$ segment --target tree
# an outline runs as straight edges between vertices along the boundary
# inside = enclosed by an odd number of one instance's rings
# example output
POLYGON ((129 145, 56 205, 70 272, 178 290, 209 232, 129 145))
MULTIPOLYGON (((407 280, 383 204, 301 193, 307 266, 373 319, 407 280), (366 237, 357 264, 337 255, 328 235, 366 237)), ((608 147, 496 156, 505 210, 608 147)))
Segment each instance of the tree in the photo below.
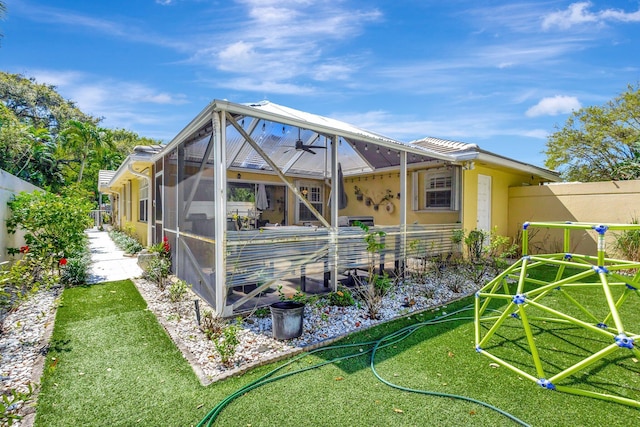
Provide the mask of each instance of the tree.
POLYGON ((34 78, 26 78, 19 74, 0 72, 0 101, 15 114, 21 122, 35 127, 48 129, 53 135, 57 135, 62 125, 70 120, 74 120, 96 124, 100 121, 88 115, 79 110, 72 101, 66 100, 56 92, 55 86, 37 83, 34 78))
POLYGON ((97 127, 91 123, 86 123, 75 120, 69 120, 61 134, 61 147, 66 151, 73 155, 80 165, 77 180, 77 182, 81 182, 83 177, 83 173, 90 155, 95 155, 100 156, 108 149, 116 149, 111 140, 111 134, 108 130, 97 127))
POLYGON ((20 122, 12 111, 0 104, 0 168, 46 190, 56 191, 63 186, 64 180, 56 154, 56 144, 48 130, 43 128, 37 128, 20 122))
POLYGON ((640 178, 640 84, 635 86, 629 85, 626 91, 604 105, 586 107, 574 112, 567 120, 564 126, 549 137, 546 146, 546 166, 560 171, 564 179, 570 181, 594 181, 635 179, 640 178))
POLYGON ((141 137, 135 133, 124 129, 106 129, 98 126, 99 120, 83 113, 70 101, 64 100, 51 85, 39 84, 32 78, 0 72, 0 167, 46 190, 56 192, 74 182, 81 182, 80 188, 96 195, 99 169, 115 170, 137 145, 148 145, 161 144, 157 140, 141 137))

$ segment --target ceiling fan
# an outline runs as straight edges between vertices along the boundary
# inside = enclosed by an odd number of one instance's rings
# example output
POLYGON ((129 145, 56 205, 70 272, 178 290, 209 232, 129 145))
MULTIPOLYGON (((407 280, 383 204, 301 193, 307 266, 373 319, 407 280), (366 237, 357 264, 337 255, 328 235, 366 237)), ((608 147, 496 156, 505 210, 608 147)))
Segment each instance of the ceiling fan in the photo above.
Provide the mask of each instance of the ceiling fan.
MULTIPOLYGON (((315 155, 317 153, 312 149, 325 149, 328 147, 324 146, 316 146, 309 144, 303 144, 305 143, 301 140, 300 129, 299 127, 298 129, 298 138, 295 142, 295 145, 292 147, 297 151, 305 151, 315 155)), ((285 153, 289 151, 291 150, 286 150, 285 153)), ((316 139, 320 137, 318 135, 318 137, 316 139)))

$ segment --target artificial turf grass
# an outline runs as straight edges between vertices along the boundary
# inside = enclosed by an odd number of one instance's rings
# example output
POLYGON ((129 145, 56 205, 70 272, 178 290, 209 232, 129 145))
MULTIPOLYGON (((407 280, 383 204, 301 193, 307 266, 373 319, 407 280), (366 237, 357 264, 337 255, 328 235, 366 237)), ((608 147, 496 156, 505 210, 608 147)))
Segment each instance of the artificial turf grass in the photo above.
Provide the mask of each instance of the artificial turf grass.
POLYGON ((57 313, 51 348, 47 356, 35 421, 35 426, 104 425, 194 425, 207 411, 207 407, 233 389, 235 380, 209 390, 202 387, 188 364, 144 303, 131 281, 122 281, 64 290, 63 303, 57 313))
MULTIPOLYGON (((451 325, 429 326, 430 332, 416 339, 409 339, 386 350, 389 359, 378 362, 380 367, 388 364, 392 367, 387 378, 394 382, 398 379, 409 380, 407 387, 432 390, 475 397, 511 412, 534 425, 626 425, 640 422, 640 415, 637 409, 601 400, 587 398, 546 390, 504 368, 494 369, 489 360, 476 354, 473 348, 473 322, 466 321, 455 327, 451 325), (427 376, 422 380, 415 367, 423 367, 427 376), (438 353, 440 358, 415 358, 420 353, 430 356, 438 353), (449 329, 444 333, 437 332, 439 328, 449 329), (429 377, 435 369, 435 377, 429 377), (453 362, 454 357, 458 359, 458 363, 453 362), (405 375, 399 374, 404 369, 405 375)), ((619 394, 636 400, 640 399, 640 375, 637 369, 637 362, 627 353, 625 357, 609 359, 567 382, 595 387, 597 391, 619 394), (617 376, 622 379, 617 384, 609 378, 617 376)), ((547 366, 557 363, 558 367, 565 368, 576 361, 592 354, 586 347, 576 354, 574 349, 591 343, 591 338, 584 338, 582 329, 560 326, 563 331, 558 335, 557 326, 543 326, 537 333, 556 336, 558 342, 552 342, 548 347, 562 357, 546 361, 547 366), (568 339, 561 334, 574 335, 576 339, 568 339)), ((484 408, 472 408, 467 415, 474 415, 469 419, 465 415, 466 402, 452 402, 448 399, 425 397, 423 401, 428 401, 448 415, 443 418, 430 412, 418 425, 489 425, 484 408)), ((258 407, 251 411, 252 416, 237 418, 243 414, 236 412, 231 416, 234 421, 227 423, 224 412, 219 419, 220 425, 232 425, 236 421, 250 421, 255 425, 268 425, 269 418, 255 417, 255 413, 276 415, 277 407, 270 411, 260 400, 258 407)), ((375 411, 358 411, 362 416, 361 425, 383 425, 391 421, 375 411)), ((362 367, 357 361, 341 362, 341 371, 358 374, 362 367), (344 366, 356 364, 361 366, 352 369, 344 366)), ((303 416, 285 425, 314 425, 303 416)), ((589 297, 597 299, 602 296, 592 289, 579 290, 589 297)), ((637 299, 630 306, 637 315, 640 305, 637 299)), ((540 271, 552 281, 555 276, 541 267, 540 271)), ((277 394, 273 389, 274 385, 268 384, 267 395, 277 394)), ((505 418, 499 418, 498 424, 514 424, 505 418)), ((627 320, 630 325, 638 324, 638 316, 627 320)), ((394 420, 402 425, 412 425, 407 418, 402 421, 394 420)), ((305 406, 312 405, 305 400, 305 406)), ((397 322, 392 327, 397 330, 397 322)), ((520 327, 519 335, 524 334, 520 327)))
MULTIPOLYGON (((195 425, 212 407, 226 396, 279 364, 257 368, 243 376, 201 387, 191 369, 143 303, 135 303, 137 291, 129 281, 65 290, 62 310, 58 314, 53 338, 60 344, 48 356, 36 420, 36 426, 75 425, 195 425), (60 360, 52 369, 52 356, 60 360), (83 312, 83 304, 90 308, 83 312)), ((398 425, 516 425, 503 416, 468 402, 414 394, 391 389, 374 378, 369 369, 369 360, 366 354, 361 357, 286 378, 247 393, 225 409, 215 425, 243 426, 398 425)), ((640 422, 637 410, 612 403, 543 390, 528 380, 519 380, 510 370, 489 368, 490 361, 473 350, 473 322, 467 320, 423 328, 405 340, 380 351, 376 360, 378 369, 385 378, 402 385, 470 396, 487 402, 510 412, 533 425, 627 425, 640 422)), ((417 321, 425 320, 438 313, 422 313, 352 335, 345 342, 371 341, 417 321)), ((302 366, 323 361, 344 353, 337 350, 299 361, 302 366)), ((469 297, 446 308, 449 312, 472 301, 469 297)))

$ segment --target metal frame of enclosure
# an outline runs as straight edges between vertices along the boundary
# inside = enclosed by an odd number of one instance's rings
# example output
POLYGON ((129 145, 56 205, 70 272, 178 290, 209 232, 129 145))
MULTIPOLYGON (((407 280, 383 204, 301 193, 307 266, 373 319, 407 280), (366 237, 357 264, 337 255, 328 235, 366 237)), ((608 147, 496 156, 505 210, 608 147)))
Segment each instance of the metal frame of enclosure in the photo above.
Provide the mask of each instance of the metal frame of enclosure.
MULTIPOLYGON (((269 102, 247 105, 216 100, 208 106, 159 153, 153 157, 152 197, 154 214, 152 219, 153 241, 158 242, 166 236, 171 244, 174 274, 192 284, 192 290, 209 303, 218 315, 227 316, 244 309, 268 288, 289 277, 301 277, 303 289, 306 275, 322 274, 327 290, 337 290, 339 273, 345 270, 366 267, 369 261, 363 230, 358 227, 339 227, 340 176, 353 177, 381 171, 399 173, 399 187, 393 191, 407 196, 407 173, 410 168, 436 164, 450 164, 454 159, 446 155, 396 141, 336 120, 286 108, 269 102), (317 219, 314 226, 295 226, 265 227, 239 231, 228 227, 227 194, 229 170, 276 176, 298 203, 305 206, 317 219), (323 217, 293 182, 297 179, 319 180, 330 189, 329 206, 323 217), (316 153, 290 148, 300 139, 316 153), (254 287, 239 294, 233 290, 253 283, 254 287)), ((401 266, 420 247, 427 247, 433 252, 446 252, 452 250, 451 233, 461 224, 428 225, 406 224, 406 203, 403 199, 399 207, 399 224, 374 227, 385 232, 385 248, 380 257, 380 264, 391 262, 401 266)))

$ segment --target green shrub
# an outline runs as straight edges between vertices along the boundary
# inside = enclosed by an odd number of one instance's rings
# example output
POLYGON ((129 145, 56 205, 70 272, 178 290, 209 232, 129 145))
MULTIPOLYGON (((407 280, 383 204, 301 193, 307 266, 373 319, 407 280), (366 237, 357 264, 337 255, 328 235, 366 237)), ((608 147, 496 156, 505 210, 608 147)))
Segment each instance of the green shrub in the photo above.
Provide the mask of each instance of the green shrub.
POLYGON ((482 256, 483 252, 483 246, 487 235, 484 231, 475 229, 477 230, 471 230, 468 235, 464 238, 464 242, 467 247, 469 258, 472 262, 480 260, 482 256))
POLYGON ((0 282, 0 307, 14 307, 34 293, 40 288, 54 285, 57 281, 57 277, 52 272, 50 268, 44 268, 41 260, 31 256, 27 256, 22 259, 15 262, 10 267, 5 267, 2 271, 0 282))
POLYGON ((177 302, 182 300, 186 295, 190 286, 192 286, 183 280, 178 280, 170 284, 169 289, 169 299, 173 302, 177 302))
POLYGON ((132 255, 142 251, 143 247, 142 245, 136 238, 124 231, 112 229, 109 234, 111 238, 118 247, 126 253, 132 255))
POLYGON ((60 277, 62 284, 69 286, 78 286, 86 284, 88 276, 88 270, 90 263, 90 258, 87 256, 78 256, 80 257, 69 258, 65 266, 61 270, 61 277, 60 277))
MULTIPOLYGON (((636 262, 640 261, 640 230, 624 230, 618 233, 614 233, 615 242, 614 243, 614 247, 621 255, 624 259, 636 262)), ((633 218, 630 224, 638 224, 638 218, 633 218)))
POLYGON ((55 268, 60 259, 69 257, 83 249, 87 240, 84 230, 93 224, 90 215, 92 206, 89 200, 80 196, 75 195, 73 185, 62 195, 38 192, 27 193, 22 192, 12 198, 8 203, 12 213, 6 224, 8 232, 12 233, 22 229, 25 233, 25 240, 30 254, 43 262, 51 268, 55 268))
POLYGON ((227 366, 229 366, 232 358, 236 352, 236 348, 239 343, 238 333, 241 329, 240 323, 243 320, 239 317, 236 324, 229 324, 223 328, 221 336, 214 340, 214 345, 221 358, 222 363, 227 366))
POLYGON ((164 290, 170 271, 171 265, 170 261, 164 258, 160 257, 154 257, 150 259, 150 260, 144 274, 145 278, 154 283, 161 289, 164 290))
POLYGON ((330 305, 342 307, 346 307, 355 305, 355 301, 351 292, 347 288, 341 287, 335 292, 333 292, 328 295, 329 303, 330 305))
POLYGON ((7 393, 2 395, 0 406, 0 424, 3 426, 10 426, 15 422, 24 418, 16 413, 20 404, 28 403, 33 397, 33 385, 30 383, 26 392, 20 392, 13 389, 9 390, 7 393))

